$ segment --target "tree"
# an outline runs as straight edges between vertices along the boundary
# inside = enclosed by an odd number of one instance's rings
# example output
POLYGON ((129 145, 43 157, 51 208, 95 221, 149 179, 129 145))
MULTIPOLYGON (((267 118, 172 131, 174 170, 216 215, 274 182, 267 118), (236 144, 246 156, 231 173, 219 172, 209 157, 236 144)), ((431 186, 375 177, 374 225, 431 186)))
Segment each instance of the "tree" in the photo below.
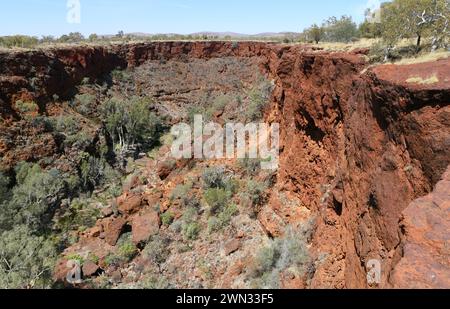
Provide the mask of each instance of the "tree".
POLYGON ((36 46, 39 42, 38 38, 22 35, 13 35, 15 36, 10 36, 0 37, 0 45, 2 45, 8 48, 16 47, 25 48, 32 48, 36 46))
POLYGON ((313 40, 317 44, 321 41, 324 35, 324 29, 316 24, 314 24, 307 30, 308 36, 308 38, 313 40))
POLYGON ((376 17, 380 17, 381 12, 380 8, 379 10, 372 11, 368 8, 365 13, 366 18, 364 22, 360 24, 359 28, 359 32, 362 37, 365 38, 378 38, 382 36, 382 30, 381 21, 376 17))
POLYGON ((42 36, 41 40, 39 41, 42 43, 51 43, 55 42, 55 37, 51 36, 42 36))
POLYGON ((146 98, 134 97, 127 99, 121 100, 115 97, 105 101, 102 107, 102 114, 104 125, 106 129, 112 138, 115 145, 119 147, 119 153, 123 154, 130 146, 134 146, 138 143, 144 143, 151 144, 156 140, 160 122, 159 118, 153 113, 150 110, 152 102, 146 98))
POLYGON ((98 40, 98 35, 94 33, 89 36, 89 40, 90 42, 94 42, 98 40))
POLYGON ((84 41, 85 38, 84 37, 80 32, 72 32, 67 35, 62 35, 58 40, 59 42, 66 43, 76 43, 84 41))
POLYGON ((382 18, 383 38, 388 45, 394 45, 399 39, 415 37, 417 48, 420 48, 423 36, 432 36, 432 41, 433 49, 446 45, 448 40, 449 34, 450 5, 448 0, 394 0, 393 2, 384 4, 382 10, 382 18))
POLYGON ((51 218, 51 214, 52 206, 57 204, 60 194, 64 189, 65 184, 57 170, 43 171, 37 164, 25 163, 19 163, 16 168, 16 185, 12 190, 12 194, 10 200, 3 204, 0 215, 0 230, 4 230, 11 229, 14 224, 24 224, 34 232, 42 232, 46 227, 51 218))
POLYGON ((24 225, 18 225, 11 230, 0 233, 0 289, 45 288, 50 287, 52 280, 52 271, 57 254, 54 245, 43 237, 36 236, 32 234, 31 230, 24 225))
POLYGON ((357 25, 353 21, 350 16, 342 16, 339 20, 335 17, 331 17, 326 21, 324 22, 323 26, 325 33, 325 40, 332 42, 342 42, 346 43, 350 42, 355 38, 359 36, 357 25))

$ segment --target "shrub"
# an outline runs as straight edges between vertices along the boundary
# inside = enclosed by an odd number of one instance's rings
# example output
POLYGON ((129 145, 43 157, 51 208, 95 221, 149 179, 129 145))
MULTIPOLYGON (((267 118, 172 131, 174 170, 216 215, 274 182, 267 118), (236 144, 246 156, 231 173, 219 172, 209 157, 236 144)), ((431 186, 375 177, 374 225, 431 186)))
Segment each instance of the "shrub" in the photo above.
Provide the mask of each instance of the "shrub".
POLYGON ((265 201, 266 197, 265 192, 268 188, 266 183, 256 181, 252 180, 249 180, 246 185, 245 189, 240 195, 241 199, 249 204, 249 206, 258 206, 262 205, 265 201))
POLYGON ((164 226, 169 226, 173 223, 174 219, 174 214, 172 212, 168 211, 164 212, 166 213, 161 214, 160 219, 161 217, 161 221, 164 226))
POLYGON ((234 216, 238 213, 238 209, 236 205, 235 204, 231 204, 224 207, 224 208, 217 216, 213 216, 208 219, 208 230, 210 233, 219 231, 229 225, 230 222, 233 217, 234 216))
POLYGON ((118 69, 111 71, 111 77, 115 80, 121 82, 127 82, 132 80, 132 76, 131 75, 128 71, 119 69, 118 69))
POLYGON ((75 106, 75 110, 79 113, 85 116, 93 115, 96 111, 97 106, 96 105, 96 98, 94 95, 88 94, 79 94, 75 96, 74 104, 75 106))
POLYGON ((207 110, 205 114, 206 119, 204 121, 209 120, 213 118, 214 117, 216 113, 221 112, 223 113, 226 107, 231 101, 230 97, 223 95, 222 96, 218 96, 213 102, 213 103, 207 110))
POLYGON ((61 229, 64 233, 72 230, 76 230, 93 227, 100 216, 100 210, 92 205, 89 201, 81 198, 77 198, 72 200, 69 207, 59 219, 57 222, 57 227, 61 229))
POLYGON ((165 262, 170 255, 169 244, 170 246, 170 239, 157 235, 152 238, 150 242, 146 245, 142 253, 144 257, 150 260, 150 261, 159 265, 165 262))
POLYGON ((173 288, 166 278, 162 278, 161 276, 148 275, 139 281, 138 286, 138 288, 143 289, 157 289, 157 290, 173 288))
POLYGON ((51 242, 42 237, 35 236, 25 225, 17 225, 12 230, 4 232, 0 235, 0 289, 7 289, 44 288, 50 288, 52 281, 52 272, 57 254, 55 248, 51 242))
POLYGON ((133 97, 130 99, 120 100, 117 98, 112 98, 103 103, 102 108, 102 118, 106 129, 112 138, 115 145, 119 148, 119 152, 125 151, 131 146, 141 143, 151 145, 159 139, 161 120, 153 113, 149 111, 152 104, 150 100, 143 98, 133 97))
POLYGON ((238 162, 240 167, 244 170, 246 174, 250 176, 254 176, 258 174, 261 169, 261 160, 259 159, 255 159, 246 158, 242 159, 238 159, 240 160, 238 162))
POLYGON ((170 198, 172 201, 177 199, 181 199, 189 194, 189 193, 192 189, 193 183, 189 181, 184 184, 181 184, 177 185, 171 193, 170 196, 170 198))
POLYGON ((209 120, 208 115, 207 117, 207 112, 204 107, 198 106, 193 106, 188 108, 187 115, 189 123, 194 123, 194 119, 195 115, 202 115, 205 122, 209 120))
POLYGON ((19 163, 16 168, 16 181, 17 185, 12 189, 12 195, 10 201, 7 202, 1 214, 0 221, 1 228, 9 229, 12 224, 24 224, 28 226, 32 232, 36 232, 48 227, 51 217, 52 210, 57 203, 65 186, 64 182, 60 174, 57 170, 43 171, 38 165, 27 163, 19 163))
POLYGON ((79 120, 72 116, 68 116, 60 115, 54 122, 54 128, 57 132, 64 133, 67 135, 73 135, 78 133, 80 129, 79 126, 79 120))
POLYGON ((214 188, 224 188, 226 183, 226 179, 225 170, 223 167, 213 167, 205 170, 202 175, 203 186, 205 189, 214 188))
POLYGON ((104 262, 107 267, 115 265, 119 265, 123 263, 123 259, 118 256, 117 254, 111 253, 105 257, 104 262))
POLYGON ((137 248, 133 243, 131 239, 131 233, 124 233, 119 239, 117 244, 118 248, 118 256, 122 262, 128 262, 134 258, 138 252, 137 248))
POLYGON ((34 113, 38 113, 39 111, 39 106, 34 102, 26 102, 19 100, 20 101, 16 101, 15 106, 18 111, 22 114, 34 113))
POLYGON ((228 203, 230 197, 226 190, 219 188, 210 188, 212 189, 207 189, 204 193, 204 198, 207 204, 209 205, 211 214, 216 214, 220 212, 228 203))
POLYGON ((197 239, 199 232, 200 234, 201 229, 200 225, 196 222, 191 222, 189 223, 184 225, 183 228, 183 233, 184 237, 190 240, 194 240, 197 239))
POLYGON ((84 263, 85 262, 84 258, 81 255, 74 253, 67 255, 66 258, 68 261, 74 261, 78 262, 81 267, 84 263))
POLYGON ((86 189, 90 186, 94 187, 96 185, 100 183, 104 175, 104 173, 106 162, 102 159, 91 156, 89 154, 85 153, 80 165, 81 179, 83 181, 83 185, 86 189))
POLYGON ((258 85, 254 87, 249 91, 248 95, 249 99, 249 103, 247 108, 244 114, 247 122, 253 122, 262 119, 264 110, 269 102, 271 92, 273 88, 272 84, 263 78, 260 78, 258 85))
POLYGON ((313 262, 310 256, 304 231, 300 230, 295 230, 289 226, 286 232, 285 236, 276 240, 272 240, 268 246, 261 249, 256 255, 254 264, 250 269, 250 275, 255 279, 254 283, 257 287, 273 289, 279 288, 279 282, 280 274, 288 269, 294 271, 300 275, 311 272, 310 271, 313 266, 313 262))
POLYGON ((324 24, 323 27, 325 34, 325 40, 331 42, 337 42, 350 43, 353 39, 358 37, 359 35, 358 27, 357 26, 350 16, 343 16, 339 19, 333 17, 329 18, 324 24))

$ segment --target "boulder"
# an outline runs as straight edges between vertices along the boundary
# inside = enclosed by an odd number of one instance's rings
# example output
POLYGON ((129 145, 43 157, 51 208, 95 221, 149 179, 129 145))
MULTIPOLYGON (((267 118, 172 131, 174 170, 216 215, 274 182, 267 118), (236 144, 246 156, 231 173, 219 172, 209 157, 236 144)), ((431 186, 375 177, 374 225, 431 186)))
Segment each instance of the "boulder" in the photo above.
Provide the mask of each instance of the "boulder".
POLYGON ((161 222, 158 213, 154 210, 148 210, 135 216, 132 221, 132 240, 134 244, 138 244, 146 241, 152 236, 158 234, 161 222))
POLYGON ((126 224, 126 220, 120 217, 119 217, 109 223, 106 228, 105 233, 105 240, 109 245, 114 246, 115 246, 121 234, 123 229, 126 224))
POLYGON ((241 244, 240 240, 236 239, 233 239, 225 244, 224 248, 225 254, 226 256, 230 255, 235 252, 239 250, 241 246, 241 244))
POLYGON ((93 262, 89 260, 88 260, 83 263, 82 270, 83 276, 87 278, 94 276, 100 269, 100 267, 96 264, 93 262))
POLYGON ((119 204, 118 208, 120 213, 125 214, 130 214, 138 212, 141 208, 142 204, 142 196, 138 194, 134 194, 132 195, 125 195, 119 198, 119 201, 118 199, 119 204))

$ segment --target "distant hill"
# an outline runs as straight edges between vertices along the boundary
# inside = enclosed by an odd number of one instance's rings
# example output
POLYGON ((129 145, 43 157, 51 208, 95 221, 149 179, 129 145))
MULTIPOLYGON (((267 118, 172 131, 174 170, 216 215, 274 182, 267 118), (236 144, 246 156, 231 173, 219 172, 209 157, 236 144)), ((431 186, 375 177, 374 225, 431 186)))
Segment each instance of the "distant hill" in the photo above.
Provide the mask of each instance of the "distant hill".
MULTIPOLYGON (((205 31, 201 32, 198 32, 185 35, 197 36, 201 36, 206 35, 209 37, 213 37, 224 38, 228 37, 235 38, 247 38, 270 37, 276 38, 290 36, 295 36, 299 34, 295 32, 269 32, 254 34, 248 34, 232 32, 214 32, 205 31)), ((159 33, 155 34, 139 32, 133 33, 128 33, 124 35, 130 35, 140 37, 150 37, 156 35, 165 35, 169 37, 181 35, 174 33, 159 33)), ((102 35, 102 37, 107 38, 115 35, 102 35)))

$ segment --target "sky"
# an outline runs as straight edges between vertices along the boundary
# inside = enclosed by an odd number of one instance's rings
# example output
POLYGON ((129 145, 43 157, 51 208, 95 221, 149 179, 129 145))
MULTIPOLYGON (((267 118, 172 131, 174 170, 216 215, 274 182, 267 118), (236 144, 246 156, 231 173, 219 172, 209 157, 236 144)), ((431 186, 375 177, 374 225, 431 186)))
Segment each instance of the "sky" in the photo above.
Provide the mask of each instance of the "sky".
POLYGON ((127 33, 173 33, 186 34, 205 31, 222 32, 226 31, 249 34, 255 34, 265 32, 280 32, 287 31, 298 32, 314 23, 320 23, 325 19, 331 16, 351 15, 357 23, 363 21, 365 8, 378 5, 379 0, 5 0, 0 3, 0 35, 26 34, 36 36, 49 35, 58 36, 72 32, 80 32, 86 36, 92 33, 103 34, 115 34, 121 30, 127 33), (78 1, 80 5, 79 15, 76 5, 78 1))

